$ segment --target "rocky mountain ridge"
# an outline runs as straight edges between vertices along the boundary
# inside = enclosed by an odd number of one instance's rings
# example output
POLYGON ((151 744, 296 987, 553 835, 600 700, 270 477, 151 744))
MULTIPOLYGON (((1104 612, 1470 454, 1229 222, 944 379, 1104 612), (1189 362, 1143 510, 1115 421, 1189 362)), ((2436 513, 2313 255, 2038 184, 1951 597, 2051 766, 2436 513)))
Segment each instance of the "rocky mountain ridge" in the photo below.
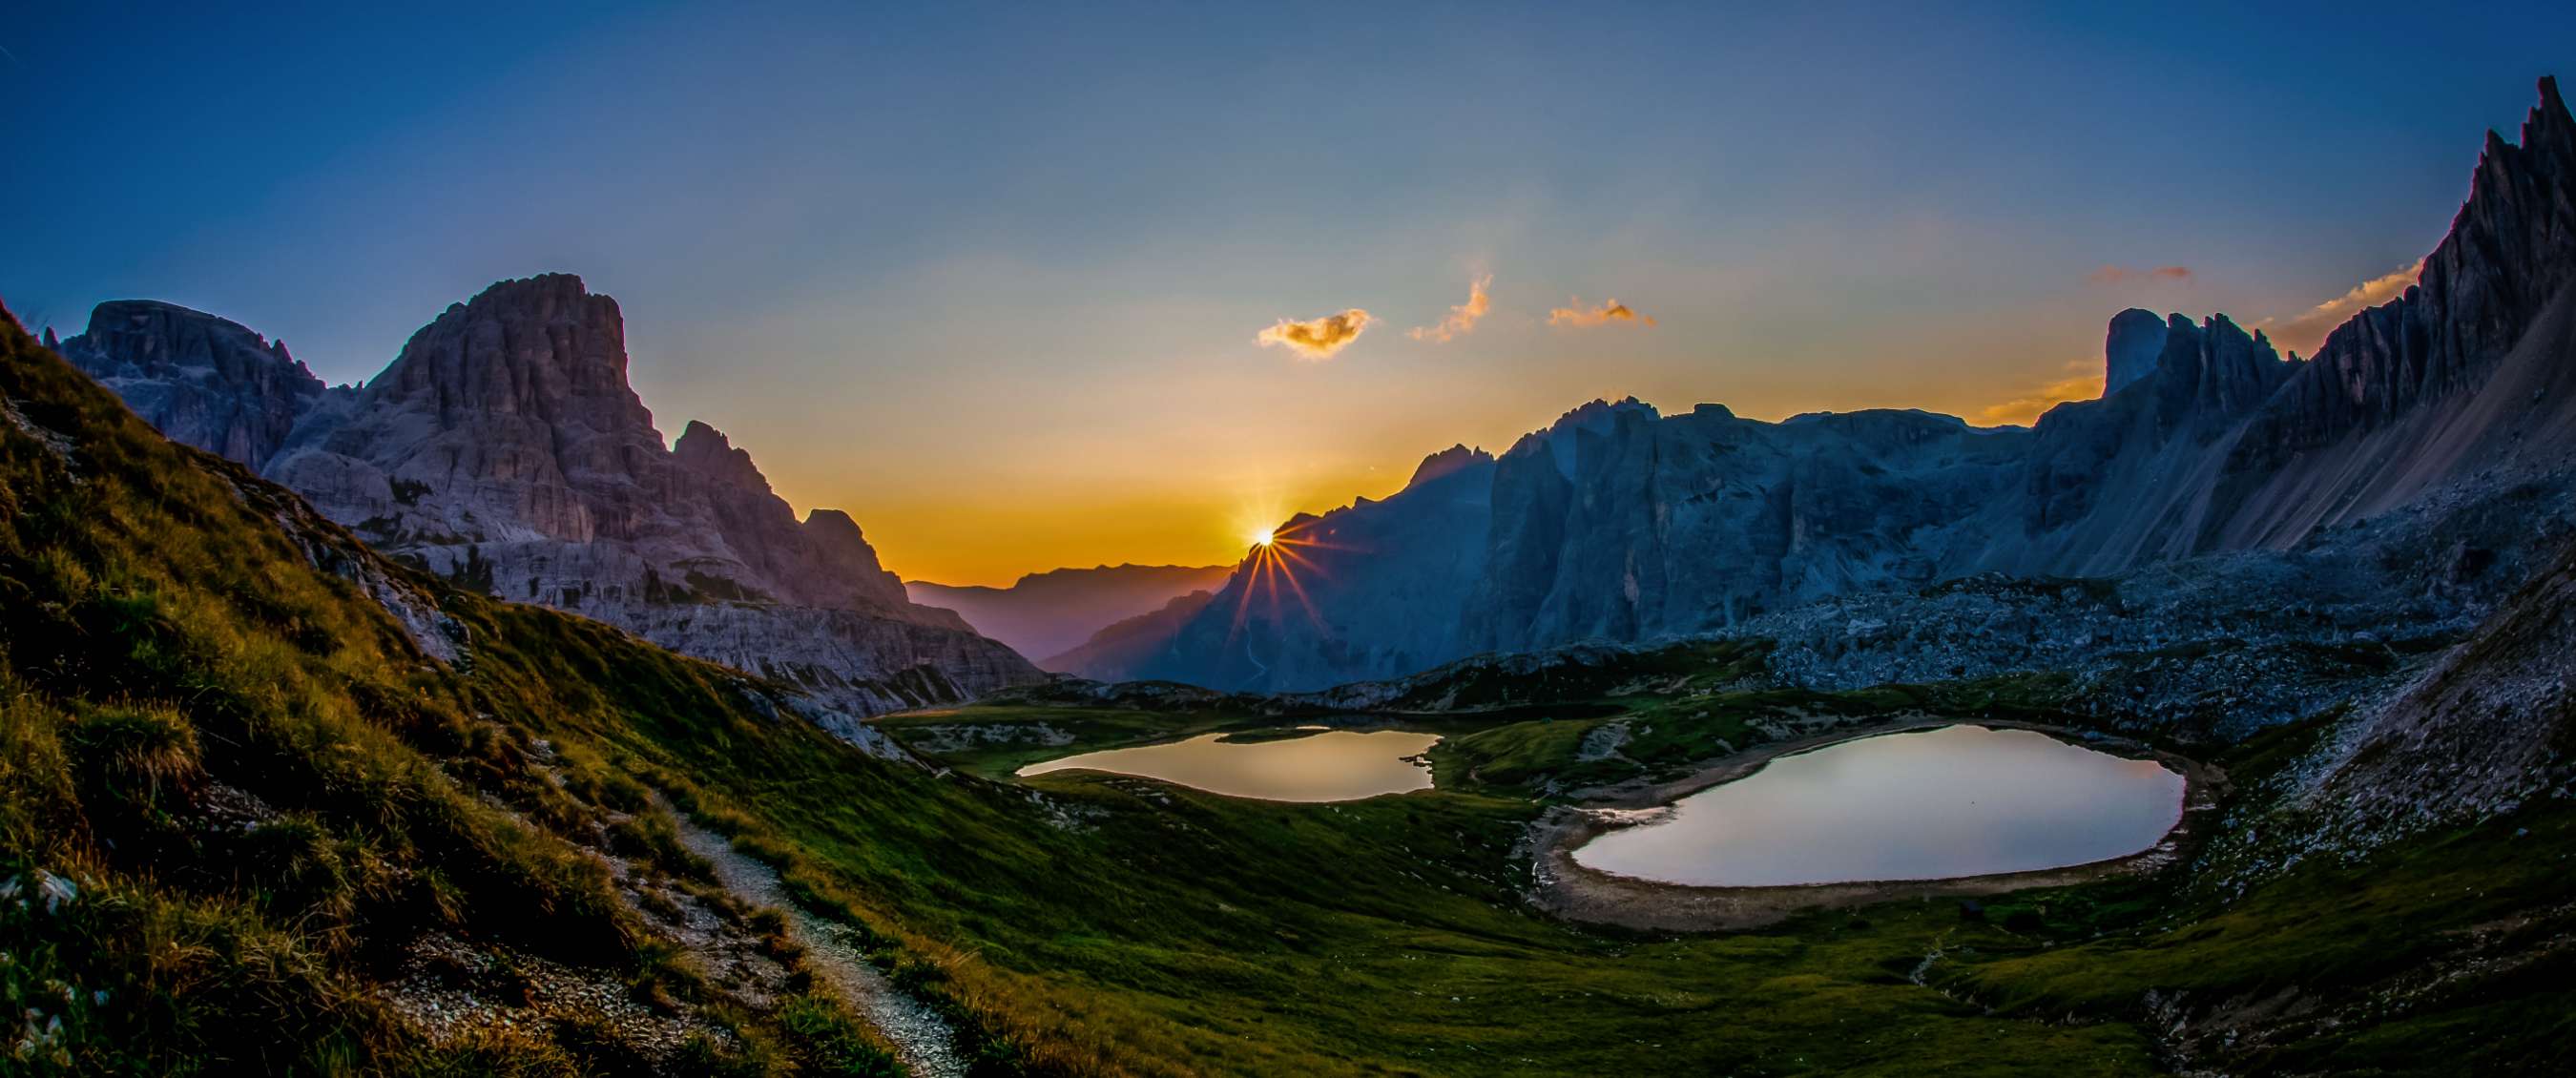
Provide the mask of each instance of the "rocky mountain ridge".
POLYGON ((64 356, 108 385, 173 439, 225 455, 294 490, 382 551, 496 596, 583 613, 679 651, 803 687, 824 709, 855 715, 958 699, 1041 676, 1025 660, 946 611, 912 604, 848 514, 820 508, 799 521, 745 453, 708 425, 692 422, 669 447, 628 382, 622 316, 613 298, 590 293, 576 276, 554 274, 500 283, 446 311, 412 337, 389 367, 361 388, 331 390, 252 332, 213 316, 155 302, 102 303, 85 333, 59 342, 64 356))
MULTIPOLYGON (((1956 418, 1902 410, 1800 416, 1774 424, 1742 419, 1716 404, 1669 417, 1636 400, 1585 404, 1490 462, 1436 467, 1403 493, 1283 525, 1284 563, 1250 559, 1140 674, 1232 691, 1293 691, 1399 676, 1472 654, 1729 631, 1773 614, 1844 596, 1911 593, 1940 582, 1991 573, 2011 577, 2107 577, 2213 553, 2299 550, 2338 530, 2404 510, 2450 512, 2489 503, 2526 480, 2553 484, 2576 460, 2576 193, 2576 128, 2554 83, 2545 79, 2518 146, 2491 134, 2451 233, 2426 260, 2421 282, 2393 301, 2352 317, 2311 359, 2283 359, 2264 335, 2229 320, 2122 311, 2105 334, 2105 395, 2056 407, 2031 427, 1975 428, 1956 418)), ((2506 532, 2479 556, 2527 561, 2535 538, 2506 532)))

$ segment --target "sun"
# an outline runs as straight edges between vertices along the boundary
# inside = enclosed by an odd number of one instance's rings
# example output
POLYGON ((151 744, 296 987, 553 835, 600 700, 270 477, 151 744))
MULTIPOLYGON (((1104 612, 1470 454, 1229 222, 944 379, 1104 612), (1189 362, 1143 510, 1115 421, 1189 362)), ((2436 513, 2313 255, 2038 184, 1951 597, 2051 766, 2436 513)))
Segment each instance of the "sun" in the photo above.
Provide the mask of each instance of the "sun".
POLYGON ((1275 534, 1269 529, 1260 529, 1253 532, 1249 537, 1252 545, 1258 547, 1267 547, 1273 544, 1275 534))

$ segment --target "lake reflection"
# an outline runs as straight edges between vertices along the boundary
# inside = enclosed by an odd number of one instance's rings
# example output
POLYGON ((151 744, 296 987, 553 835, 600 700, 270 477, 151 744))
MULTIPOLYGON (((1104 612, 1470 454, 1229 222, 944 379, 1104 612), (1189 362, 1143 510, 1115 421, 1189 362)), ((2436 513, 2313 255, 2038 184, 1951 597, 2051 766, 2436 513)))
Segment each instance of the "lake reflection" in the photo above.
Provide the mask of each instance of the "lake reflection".
POLYGON ((1331 730, 1277 740, 1227 741, 1224 734, 1208 734, 1173 743, 1098 751, 1026 766, 1016 774, 1026 776, 1079 768, 1157 779, 1231 796, 1293 802, 1342 801, 1432 788, 1431 769, 1413 759, 1441 739, 1437 735, 1391 730, 1366 731, 1331 730))
POLYGON ((2037 870, 2121 857, 2151 847, 2181 819, 2183 777, 2152 761, 2126 759, 2079 747, 2033 731, 1961 727, 1874 736, 1774 760, 1753 775, 1680 799, 1664 819, 1604 834, 1574 852, 1576 862, 1604 872, 1671 883, 1706 886, 1759 886, 1856 881, 1932 879, 2037 870))

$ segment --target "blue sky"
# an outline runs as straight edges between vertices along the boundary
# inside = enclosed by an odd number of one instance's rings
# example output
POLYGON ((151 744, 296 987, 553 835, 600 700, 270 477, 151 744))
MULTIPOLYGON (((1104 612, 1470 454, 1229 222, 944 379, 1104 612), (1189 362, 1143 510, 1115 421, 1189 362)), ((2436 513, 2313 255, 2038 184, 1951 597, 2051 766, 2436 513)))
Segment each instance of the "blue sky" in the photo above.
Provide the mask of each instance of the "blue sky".
POLYGON ((2126 305, 2280 323, 2423 255, 2448 226, 2487 127, 2513 132, 2542 76, 2576 53, 2576 10, 2563 5, 2231 7, 1818 6, 1795 13, 1690 5, 1276 7, 880 5, 273 7, 254 13, 100 2, 0 21, 0 114, 31 166, 0 179, 11 257, 0 261, 0 293, 22 317, 73 331, 101 299, 158 297, 216 312, 277 337, 334 382, 372 375, 418 326, 496 279, 564 269, 621 300, 639 389, 668 434, 697 417, 735 434, 796 505, 849 507, 899 572, 980 583, 1067 563, 1231 560, 1259 522, 1392 490, 1422 454, 1457 441, 1497 448, 1586 398, 1634 393, 1671 410, 1717 400, 1753 416, 1898 404, 2001 419, 2097 366, 2103 322, 2126 305), (1378 321, 1321 362, 1253 342, 1263 327, 1352 308, 1378 321), (1411 340, 1488 273, 1492 313, 1450 342, 1411 340), (1657 325, 1549 326, 1549 309, 1619 298, 1657 325))

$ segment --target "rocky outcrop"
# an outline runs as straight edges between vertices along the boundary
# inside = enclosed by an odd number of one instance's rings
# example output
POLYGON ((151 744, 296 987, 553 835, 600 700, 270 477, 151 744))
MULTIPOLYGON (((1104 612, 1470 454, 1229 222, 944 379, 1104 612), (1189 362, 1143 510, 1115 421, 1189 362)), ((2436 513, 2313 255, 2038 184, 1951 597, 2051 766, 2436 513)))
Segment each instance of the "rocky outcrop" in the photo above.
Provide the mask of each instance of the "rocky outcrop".
MULTIPOLYGON (((1404 493, 1290 523, 1282 556, 1251 558, 1145 673, 1231 691, 1307 690, 1343 681, 1390 678, 1469 655, 1715 631, 1837 595, 1911 589, 1972 575, 2105 577, 2222 551, 2282 551, 2321 543, 2366 556, 2340 537, 2360 523, 2407 508, 2444 522, 2495 511, 2576 463, 2576 124, 2548 81, 2518 147, 2492 136, 2451 234, 2426 261, 2420 286, 2338 328, 2312 360, 2290 360, 2222 314, 2198 321, 2124 310, 2106 332, 2104 396, 2054 408, 2030 428, 1975 429, 1952 417, 1893 411, 1801 416, 1775 424, 1744 420, 1713 404, 1669 417, 1633 400, 1586 404, 1486 465, 1444 451, 1404 493)), ((2537 530, 2482 546, 2484 556, 2527 561, 2537 530)))
POLYGON ((2424 261, 2419 282, 2393 301, 2360 313, 2335 330, 2270 411, 2241 443, 2231 466, 2238 471, 2262 469, 2298 453, 2324 449, 2351 433, 2392 424, 2430 400, 2476 391, 2499 362, 2576 275, 2576 128, 2552 78, 2540 81, 2541 101, 2523 124, 2519 146, 2490 131, 2468 196, 2446 237, 2424 261))
POLYGON ((2112 319, 2107 332, 2105 350, 2106 359, 2105 396, 2114 393, 2151 373, 2163 351, 2167 332, 2166 320, 2150 311, 2133 308, 2121 312, 2112 319))
POLYGON ((174 439, 256 468, 280 449, 305 417, 345 406, 354 389, 331 389, 288 353, 283 340, 270 342, 239 324, 172 304, 140 300, 102 303, 93 310, 86 332, 53 344, 64 357, 123 396, 136 413, 174 439))
MULTIPOLYGON (((2196 324, 2176 314, 2153 336, 2161 342, 2155 358, 2125 386, 2097 400, 2059 405, 2036 423, 2018 497, 1995 504, 2018 516, 2014 520, 1995 512, 1978 524, 1987 546, 1958 568, 2069 575, 2108 575, 2148 560, 2186 556, 2203 550, 2202 523, 2213 471, 2235 434, 2293 372, 2260 333, 2249 335, 2222 314, 2196 324)), ((2111 345, 2130 346, 2143 335, 2133 328, 2125 334, 2115 318, 2111 345)))
POLYGON ((1007 588, 944 585, 925 581, 908 581, 903 588, 913 603, 955 611, 979 632, 1002 642, 1024 655, 1039 658, 1041 668, 1063 672, 1079 672, 1049 664, 1050 658, 1073 650, 1116 622, 1155 612, 1182 595, 1218 587, 1231 572, 1232 566, 1121 565, 1086 569, 1068 568, 1024 575, 1007 588))
POLYGON ((846 513, 817 509, 800 522, 745 453, 708 425, 692 422, 669 448, 628 381, 622 317, 613 298, 590 294, 577 277, 558 274, 501 283, 449 310, 413 336, 390 366, 359 390, 329 392, 238 325, 160 304, 102 304, 91 331, 63 347, 130 400, 154 406, 185 393, 236 404, 222 423, 195 421, 212 409, 146 411, 174 439, 230 454, 299 494, 381 550, 480 591, 583 613, 672 648, 801 686, 827 709, 858 714, 959 699, 1041 677, 1033 666, 946 611, 912 604, 846 513))

